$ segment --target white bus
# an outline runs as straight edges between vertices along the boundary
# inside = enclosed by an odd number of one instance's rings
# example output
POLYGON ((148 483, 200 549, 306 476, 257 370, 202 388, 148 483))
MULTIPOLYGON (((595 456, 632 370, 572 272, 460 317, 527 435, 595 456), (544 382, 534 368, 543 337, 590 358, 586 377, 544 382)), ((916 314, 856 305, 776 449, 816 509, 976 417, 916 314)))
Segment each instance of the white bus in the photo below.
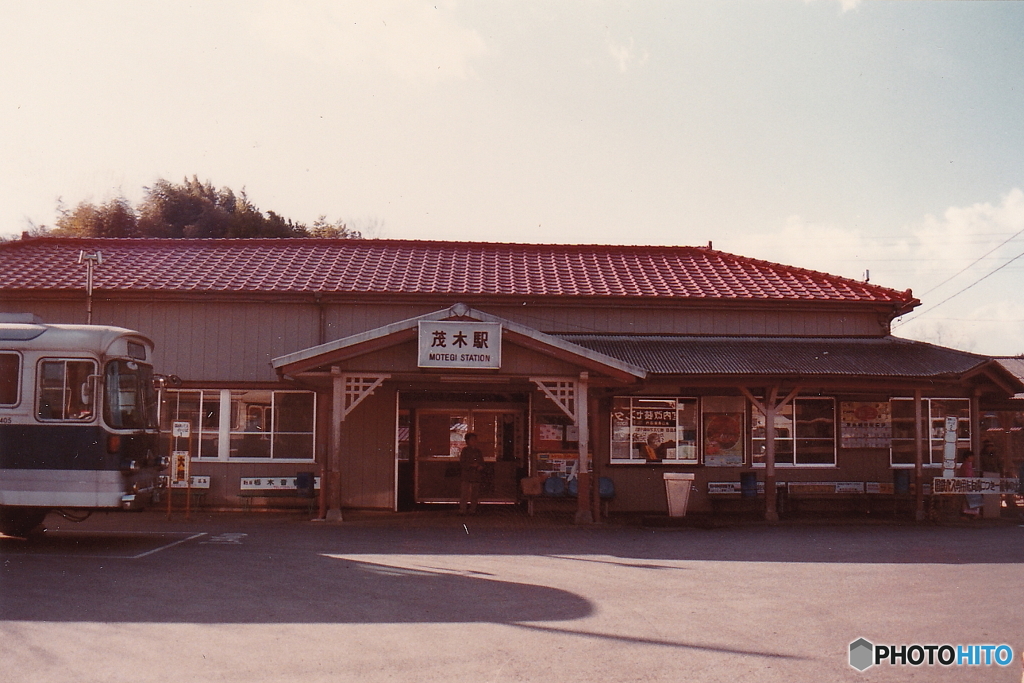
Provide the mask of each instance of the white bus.
POLYGON ((157 394, 151 362, 153 343, 142 334, 122 328, 96 325, 62 325, 33 322, 3 322, 19 317, 7 315, 0 317, 0 531, 7 535, 24 536, 41 524, 48 513, 55 510, 74 519, 97 509, 140 509, 151 499, 159 472, 166 464, 158 454, 157 394))

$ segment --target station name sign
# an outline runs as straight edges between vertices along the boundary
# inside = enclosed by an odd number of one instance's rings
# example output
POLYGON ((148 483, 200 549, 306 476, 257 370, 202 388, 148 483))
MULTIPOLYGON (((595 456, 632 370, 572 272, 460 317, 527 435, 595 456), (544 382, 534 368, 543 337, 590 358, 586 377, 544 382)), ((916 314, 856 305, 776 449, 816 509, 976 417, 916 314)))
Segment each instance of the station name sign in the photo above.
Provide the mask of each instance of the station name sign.
POLYGON ((418 366, 422 368, 465 369, 501 369, 501 324, 471 321, 445 321, 429 322, 419 321, 418 342, 418 366))

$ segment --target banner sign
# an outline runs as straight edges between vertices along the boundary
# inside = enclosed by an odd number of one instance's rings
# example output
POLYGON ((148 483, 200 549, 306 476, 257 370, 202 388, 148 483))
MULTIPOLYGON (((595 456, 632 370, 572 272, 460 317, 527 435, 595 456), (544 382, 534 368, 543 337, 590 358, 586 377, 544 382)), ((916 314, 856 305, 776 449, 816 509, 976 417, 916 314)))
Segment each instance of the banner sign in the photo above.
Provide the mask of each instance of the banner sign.
POLYGON ((418 366, 424 368, 461 369, 501 369, 501 324, 472 321, 444 321, 430 322, 420 321, 418 341, 418 366))
POLYGON ((1017 491, 1018 479, 1012 478, 945 478, 937 477, 932 480, 932 494, 1012 494, 1017 491))
POLYGON ((865 482, 789 482, 788 487, 789 493, 798 494, 844 494, 855 493, 853 494, 865 493, 865 482))
MULTIPOLYGON (((290 477, 251 477, 241 478, 240 483, 240 491, 295 491, 297 486, 297 477, 292 476, 290 477)), ((319 491, 320 485, 320 476, 314 477, 314 489, 319 491)))
MULTIPOLYGON (((197 489, 209 489, 211 480, 210 476, 191 475, 191 482, 183 480, 171 482, 171 488, 178 489, 190 488, 197 489)), ((161 475, 158 479, 160 487, 167 487, 167 476, 161 475)))
MULTIPOLYGON (((708 494, 714 495, 723 494, 742 494, 742 488, 741 482, 731 481, 717 481, 715 482, 708 482, 708 494)), ((765 481, 757 481, 757 493, 763 496, 765 489, 765 481)), ((776 481, 776 490, 785 490, 787 486, 787 482, 781 481, 776 481)))

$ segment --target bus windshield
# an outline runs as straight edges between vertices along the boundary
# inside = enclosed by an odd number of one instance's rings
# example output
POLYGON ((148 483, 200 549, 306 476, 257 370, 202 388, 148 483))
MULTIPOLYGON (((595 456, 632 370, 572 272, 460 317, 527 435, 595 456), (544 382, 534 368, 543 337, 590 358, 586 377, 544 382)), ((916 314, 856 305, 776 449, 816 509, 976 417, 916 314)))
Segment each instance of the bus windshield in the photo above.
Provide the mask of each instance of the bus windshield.
POLYGON ((154 387, 152 370, 150 366, 127 360, 114 360, 107 364, 105 374, 105 390, 104 415, 107 425, 116 429, 132 429, 155 428, 157 419, 156 392, 154 387))

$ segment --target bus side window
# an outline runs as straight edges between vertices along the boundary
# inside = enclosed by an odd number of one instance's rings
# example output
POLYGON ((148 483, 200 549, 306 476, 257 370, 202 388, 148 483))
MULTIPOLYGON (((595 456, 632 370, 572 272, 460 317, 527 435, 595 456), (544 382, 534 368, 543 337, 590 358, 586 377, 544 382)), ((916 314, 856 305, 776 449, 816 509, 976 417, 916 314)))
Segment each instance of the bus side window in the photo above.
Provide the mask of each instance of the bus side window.
POLYGON ((18 397, 20 381, 20 355, 13 353, 0 353, 0 405, 7 406, 12 406, 18 404, 18 397))
POLYGON ((39 369, 39 385, 37 415, 40 420, 88 420, 92 418, 94 409, 89 380, 90 375, 95 374, 95 365, 92 361, 72 360, 48 360, 41 363, 39 369))

